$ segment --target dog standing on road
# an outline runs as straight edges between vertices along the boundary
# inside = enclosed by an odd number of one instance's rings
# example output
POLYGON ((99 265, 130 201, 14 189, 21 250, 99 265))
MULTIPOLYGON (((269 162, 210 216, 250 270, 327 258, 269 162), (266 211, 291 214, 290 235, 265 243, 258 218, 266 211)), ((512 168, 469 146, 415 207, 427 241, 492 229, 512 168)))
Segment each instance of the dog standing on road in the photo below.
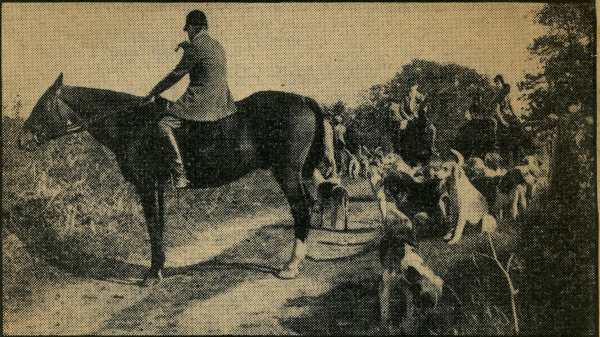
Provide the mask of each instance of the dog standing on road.
POLYGON ((338 175, 326 180, 320 170, 314 169, 310 183, 305 182, 304 187, 305 193, 309 196, 312 201, 312 212, 320 217, 318 221, 320 227, 325 227, 325 218, 327 213, 331 221, 331 228, 337 230, 347 230, 348 226, 348 209, 349 195, 348 190, 341 184, 341 180, 338 175))
POLYGON ((412 333, 416 327, 415 316, 415 302, 421 303, 424 310, 431 310, 435 307, 442 294, 444 281, 425 264, 423 259, 416 252, 417 243, 415 233, 409 218, 398 211, 393 213, 395 216, 384 224, 383 236, 379 249, 380 261, 383 269, 379 286, 379 293, 381 326, 384 331, 391 332, 392 328, 390 319, 392 314, 391 309, 391 298, 393 287, 400 284, 405 299, 405 310, 402 320, 402 328, 404 333, 412 333), (414 301, 416 294, 418 301, 414 301))
POLYGON ((320 227, 324 227, 326 214, 328 213, 331 220, 331 228, 337 230, 348 230, 348 204, 349 194, 346 188, 345 188, 340 184, 332 182, 323 182, 318 186, 320 221, 320 227))

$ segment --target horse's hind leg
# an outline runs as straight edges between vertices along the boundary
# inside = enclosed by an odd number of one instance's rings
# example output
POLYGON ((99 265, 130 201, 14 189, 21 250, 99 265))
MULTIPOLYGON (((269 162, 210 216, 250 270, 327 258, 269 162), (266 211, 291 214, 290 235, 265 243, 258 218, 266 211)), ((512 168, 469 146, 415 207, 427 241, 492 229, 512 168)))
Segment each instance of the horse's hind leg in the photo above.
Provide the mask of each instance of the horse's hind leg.
MULTIPOLYGON (((309 152, 311 148, 315 132, 316 119, 312 110, 288 114, 289 118, 287 122, 286 134, 280 146, 275 152, 279 154, 272 166, 273 175, 281 187, 289 203, 294 223, 294 230, 295 240, 293 253, 288 263, 278 275, 281 278, 294 278, 299 274, 300 266, 306 255, 306 248, 305 241, 309 232, 310 220, 310 203, 307 193, 304 188, 302 175, 309 152)), ((316 162, 313 167, 306 167, 312 171, 316 166, 316 162)))
POLYGON ((291 258, 285 267, 279 272, 278 277, 286 279, 296 278, 299 275, 300 267, 306 256, 306 246, 305 241, 308 234, 310 222, 310 216, 309 203, 302 185, 301 169, 297 169, 289 168, 282 170, 274 168, 273 172, 276 179, 282 188, 290 206, 292 215, 294 222, 294 247, 291 258))

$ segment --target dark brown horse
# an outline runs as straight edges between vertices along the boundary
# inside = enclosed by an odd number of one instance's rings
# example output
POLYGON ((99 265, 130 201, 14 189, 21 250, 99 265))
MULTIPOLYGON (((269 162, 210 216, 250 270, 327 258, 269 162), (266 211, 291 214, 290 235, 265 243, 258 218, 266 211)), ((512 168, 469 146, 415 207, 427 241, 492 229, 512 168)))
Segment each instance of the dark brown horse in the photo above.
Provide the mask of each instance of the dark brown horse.
POLYGON ((473 119, 468 121, 460 127, 453 143, 453 147, 463 154, 467 158, 474 156, 482 158, 488 153, 493 152, 498 152, 507 163, 509 167, 519 163, 525 155, 533 154, 535 147, 533 143, 533 137, 534 133, 529 133, 525 131, 526 124, 521 125, 513 124, 506 126, 499 124, 491 118, 485 118, 481 119, 473 119))
POLYGON ((431 101, 429 96, 428 96, 420 105, 417 117, 408 121, 404 129, 401 128, 399 123, 392 123, 390 129, 392 136, 392 141, 394 152, 400 154, 406 163, 412 166, 419 164, 426 165, 431 157, 436 151, 435 145, 436 129, 428 116, 431 101))
POLYGON ((346 148, 351 152, 356 154, 361 146, 366 146, 373 149, 380 146, 385 152, 392 151, 400 155, 405 162, 412 166, 419 164, 426 164, 430 158, 436 151, 435 141, 436 141, 435 126, 428 117, 430 104, 430 99, 425 99, 420 106, 418 117, 408 121, 404 127, 396 120, 388 120, 386 124, 378 129, 374 129, 370 132, 362 131, 357 124, 352 124, 348 127, 346 141, 346 148))
MULTIPOLYGON (((270 169, 283 191, 290 205, 294 222, 295 244, 291 259, 279 275, 282 279, 295 277, 306 252, 304 241, 307 237, 310 223, 309 200, 302 180, 311 177, 313 171, 322 160, 323 148, 323 115, 320 107, 313 99, 290 93, 268 91, 256 93, 236 103, 238 113, 214 123, 191 123, 183 127, 177 135, 193 188, 202 188, 225 185, 257 169, 270 169)), ((21 148, 31 149, 45 142, 71 133, 87 131, 99 142, 114 152, 124 178, 134 185, 143 207, 151 243, 151 267, 145 278, 145 283, 161 280, 165 259, 163 248, 163 235, 165 223, 165 204, 164 191, 169 175, 162 159, 161 144, 157 132, 156 122, 169 102, 161 98, 150 105, 140 106, 143 98, 127 94, 104 90, 63 85, 62 73, 52 86, 41 96, 24 125, 24 131, 20 139, 21 148)))

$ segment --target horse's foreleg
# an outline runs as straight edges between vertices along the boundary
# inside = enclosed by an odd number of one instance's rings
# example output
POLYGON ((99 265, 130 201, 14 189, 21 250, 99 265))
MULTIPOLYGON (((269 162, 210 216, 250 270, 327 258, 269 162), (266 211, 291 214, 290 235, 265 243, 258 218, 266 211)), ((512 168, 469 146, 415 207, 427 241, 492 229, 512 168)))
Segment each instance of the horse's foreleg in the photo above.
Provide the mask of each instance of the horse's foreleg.
POLYGON ((162 186, 157 186, 145 189, 139 192, 143 208, 150 240, 151 248, 151 264, 150 269, 145 276, 143 283, 145 286, 157 283, 162 280, 162 269, 164 268, 165 256, 163 249, 164 210, 164 190, 162 186))

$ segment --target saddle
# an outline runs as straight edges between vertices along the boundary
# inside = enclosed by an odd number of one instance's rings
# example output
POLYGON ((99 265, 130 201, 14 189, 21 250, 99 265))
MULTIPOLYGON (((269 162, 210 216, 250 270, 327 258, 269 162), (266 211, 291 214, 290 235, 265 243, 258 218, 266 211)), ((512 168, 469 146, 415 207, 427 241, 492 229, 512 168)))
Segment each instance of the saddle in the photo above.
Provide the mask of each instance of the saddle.
MULTIPOLYGON (((206 153, 231 149, 238 146, 241 134, 240 127, 242 123, 239 113, 236 113, 219 120, 207 122, 201 121, 183 120, 181 127, 173 130, 180 149, 184 161, 187 161, 206 153)), ((156 100, 158 112, 156 119, 157 122, 162 116, 166 115, 171 102, 161 97, 156 100)))
MULTIPOLYGON (((188 177, 193 186, 200 185, 210 185, 211 181, 215 179, 215 172, 219 171, 221 176, 224 170, 228 174, 237 175, 239 158, 252 157, 256 150, 252 138, 252 134, 248 124, 247 115, 241 109, 238 112, 216 121, 199 121, 183 120, 181 127, 174 129, 174 134, 177 141, 188 177)), ((161 113, 156 117, 157 122, 168 110, 169 101, 161 99, 156 102, 159 106, 161 113)))
POLYGON ((187 120, 182 123, 182 127, 176 130, 175 134, 183 153, 184 159, 186 155, 192 157, 206 153, 231 149, 237 146, 240 134, 238 126, 239 118, 235 114, 213 122, 205 122, 191 121, 187 120))

